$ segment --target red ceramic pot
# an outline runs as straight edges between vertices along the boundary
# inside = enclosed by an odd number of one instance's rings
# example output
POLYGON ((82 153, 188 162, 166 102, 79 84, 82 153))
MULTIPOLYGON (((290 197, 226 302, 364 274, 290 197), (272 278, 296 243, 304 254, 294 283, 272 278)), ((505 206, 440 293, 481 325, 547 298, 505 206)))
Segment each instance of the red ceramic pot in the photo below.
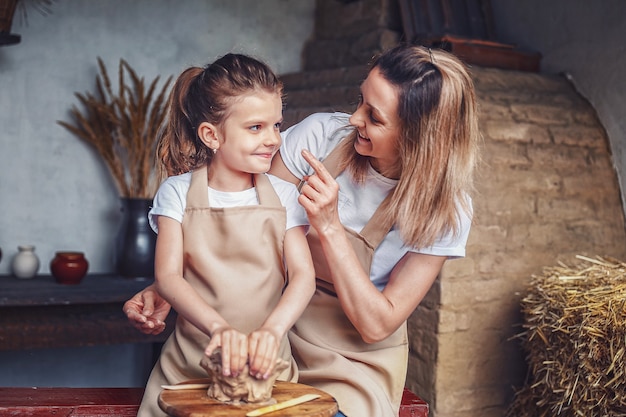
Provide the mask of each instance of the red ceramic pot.
POLYGON ((50 263, 50 269, 57 282, 61 284, 72 285, 79 284, 86 274, 88 269, 88 262, 82 252, 56 252, 56 255, 50 263))

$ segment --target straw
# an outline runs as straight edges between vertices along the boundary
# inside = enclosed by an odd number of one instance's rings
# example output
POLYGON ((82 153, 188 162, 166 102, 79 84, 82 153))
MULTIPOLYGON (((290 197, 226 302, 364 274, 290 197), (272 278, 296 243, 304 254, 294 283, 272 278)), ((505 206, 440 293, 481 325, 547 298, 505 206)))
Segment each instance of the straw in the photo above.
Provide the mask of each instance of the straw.
POLYGON ((83 108, 82 112, 74 105, 70 112, 74 124, 63 121, 56 122, 93 147, 107 165, 121 197, 152 198, 159 181, 155 160, 156 146, 159 132, 163 125, 166 115, 166 90, 172 79, 171 75, 155 97, 155 89, 159 79, 158 75, 146 89, 143 78, 138 77, 136 73, 125 60, 120 59, 118 75, 119 80, 118 93, 114 92, 105 66, 102 60, 98 58, 100 74, 96 76, 96 93, 75 94, 83 108), (126 74, 132 83, 126 84, 126 74))
POLYGON ((626 417, 626 375, 624 364, 626 349, 626 263, 607 257, 590 258, 579 254, 577 265, 570 266, 560 263, 556 266, 544 268, 542 275, 532 277, 528 291, 521 303, 524 320, 523 327, 524 331, 517 335, 526 354, 529 371, 525 386, 518 391, 507 413, 508 417, 597 416, 626 417))

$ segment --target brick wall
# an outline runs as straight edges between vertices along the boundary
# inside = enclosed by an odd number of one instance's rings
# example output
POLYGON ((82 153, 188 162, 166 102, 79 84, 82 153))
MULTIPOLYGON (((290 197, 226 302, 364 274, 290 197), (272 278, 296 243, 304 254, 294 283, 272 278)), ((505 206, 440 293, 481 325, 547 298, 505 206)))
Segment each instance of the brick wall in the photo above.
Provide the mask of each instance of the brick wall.
MULTIPOLYGON (((484 138, 481 164, 477 181, 478 195, 474 198, 475 220, 465 258, 447 262, 438 280, 409 320, 411 354, 406 386, 429 403, 432 417, 501 417, 510 402, 514 386, 521 386, 525 375, 525 361, 516 341, 509 339, 520 330, 519 300, 532 274, 558 261, 573 262, 574 254, 607 255, 626 260, 626 235, 618 184, 605 132, 592 108, 564 77, 477 67, 472 67, 480 108, 480 122, 484 138)), ((287 126, 314 111, 353 110, 368 58, 398 40, 397 5, 393 0, 360 0, 354 1, 318 0, 316 32, 306 49, 304 73, 282 75, 287 92, 285 118, 287 126)))

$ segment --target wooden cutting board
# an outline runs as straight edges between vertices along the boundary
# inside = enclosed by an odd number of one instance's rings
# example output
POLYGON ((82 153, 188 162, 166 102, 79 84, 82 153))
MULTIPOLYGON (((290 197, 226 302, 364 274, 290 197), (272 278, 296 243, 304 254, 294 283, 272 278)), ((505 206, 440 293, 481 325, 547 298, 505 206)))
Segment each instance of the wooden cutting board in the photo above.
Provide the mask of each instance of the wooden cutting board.
MULTIPOLYGON (((208 398, 206 388, 186 390, 163 390, 159 396, 159 405, 170 417, 244 417, 247 412, 261 407, 261 405, 248 404, 238 405, 230 405, 208 398)), ((333 417, 338 411, 338 407, 334 398, 325 392, 304 384, 276 381, 271 395, 278 403, 307 394, 319 394, 320 398, 288 408, 267 413, 262 417, 333 417)), ((209 380, 192 380, 183 383, 207 383, 209 380)))

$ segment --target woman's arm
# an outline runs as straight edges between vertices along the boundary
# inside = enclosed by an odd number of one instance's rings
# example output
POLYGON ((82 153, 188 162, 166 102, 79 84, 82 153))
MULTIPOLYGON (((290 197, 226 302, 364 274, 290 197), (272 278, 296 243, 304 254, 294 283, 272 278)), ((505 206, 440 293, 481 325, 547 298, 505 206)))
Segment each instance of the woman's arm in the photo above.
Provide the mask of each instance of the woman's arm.
POLYGON ((273 156, 271 167, 269 173, 278 177, 288 182, 290 182, 296 185, 300 184, 300 179, 295 176, 286 166, 281 156, 280 150, 273 156))
POLYGON ((321 163, 309 151, 303 151, 303 156, 317 173, 309 177, 298 200, 307 212, 311 225, 319 234, 322 247, 332 275, 333 283, 344 312, 361 335, 365 342, 372 343, 385 339, 403 323, 422 300, 436 278, 446 258, 438 256, 409 253, 402 258, 392 271, 389 282, 381 293, 370 281, 369 274, 364 271, 351 245, 340 221, 337 207, 338 185, 321 163))
POLYGON ((164 216, 157 216, 158 232, 155 255, 155 282, 156 288, 160 295, 174 307, 179 314, 207 335, 212 337, 207 349, 209 356, 215 348, 221 347, 222 353, 223 370, 225 374, 238 373, 242 370, 247 361, 247 339, 246 335, 232 329, 219 313, 208 304, 204 300, 183 276, 183 236, 181 224, 174 219, 164 216))
POLYGON ((281 341, 287 332, 293 325, 303 312, 315 290, 315 277, 313 264, 309 248, 306 239, 304 225, 287 230, 284 243, 284 253, 288 274, 288 283, 277 305, 260 328, 250 334, 249 339, 250 368, 252 375, 267 378, 273 371, 281 341))
POLYGON ((364 341, 370 343, 377 342, 384 339, 394 332, 409 316, 415 309, 429 290, 444 264, 446 257, 413 253, 409 252, 396 264, 391 273, 390 280, 382 292, 372 284, 355 255, 351 245, 347 239, 345 231, 341 230, 339 235, 332 232, 320 234, 321 244, 332 275, 334 286, 343 309, 350 320, 361 335, 364 341))

